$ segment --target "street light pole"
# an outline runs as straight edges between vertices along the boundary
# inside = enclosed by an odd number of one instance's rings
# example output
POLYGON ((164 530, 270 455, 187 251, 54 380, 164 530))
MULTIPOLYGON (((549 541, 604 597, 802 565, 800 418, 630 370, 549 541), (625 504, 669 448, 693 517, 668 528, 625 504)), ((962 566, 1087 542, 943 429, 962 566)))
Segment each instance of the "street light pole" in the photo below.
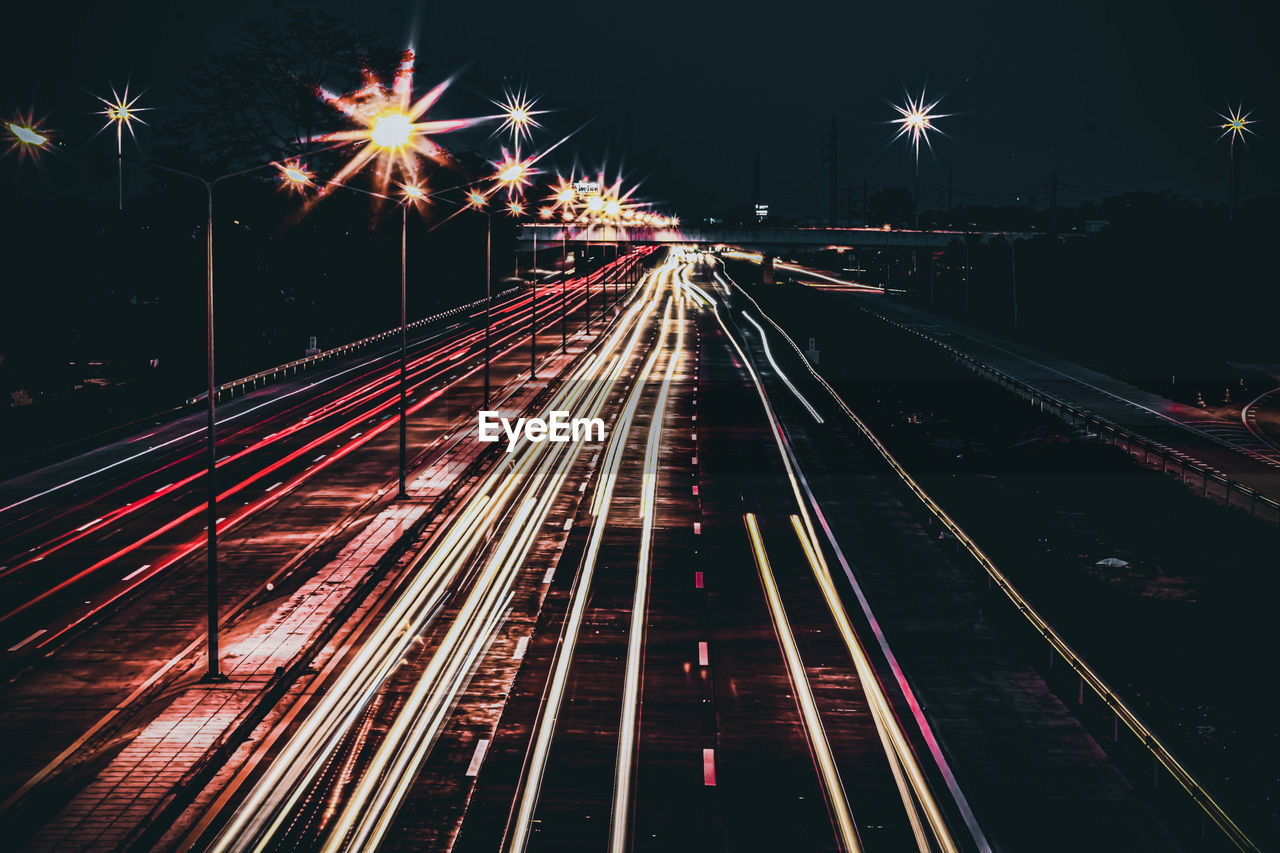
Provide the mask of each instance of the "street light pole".
POLYGON ((405 201, 401 203, 402 209, 402 223, 400 263, 400 313, 401 331, 399 381, 399 456, 398 499, 408 498, 406 487, 407 447, 407 419, 406 396, 407 370, 407 288, 406 284, 407 260, 407 216, 409 204, 405 201))
POLYGON ((584 272, 585 304, 586 320, 585 327, 588 334, 590 334, 591 328, 590 287, 590 282, 589 280, 590 272, 588 268, 591 245, 591 221, 586 222, 586 239, 583 263, 584 272))
POLYGON ((531 342, 530 346, 531 360, 531 380, 536 380, 536 346, 537 274, 537 232, 536 227, 533 232, 533 259, 531 272, 531 321, 530 332, 531 342))
POLYGON ((485 210, 486 220, 486 274, 485 278, 486 286, 484 350, 485 355, 484 364, 484 408, 488 409, 490 398, 490 331, 491 273, 492 269, 491 260, 491 214, 485 210))
POLYGON ((204 680, 211 683, 227 681, 227 677, 220 669, 219 651, 217 547, 216 425, 215 416, 216 394, 215 359, 213 240, 213 186, 218 181, 210 182, 200 179, 207 192, 206 261, 206 318, 208 395, 207 404, 207 608, 208 633, 207 668, 204 680))
POLYGON ((567 294, 566 290, 567 284, 567 225, 562 224, 562 257, 560 282, 561 286, 562 320, 562 354, 567 354, 567 294))

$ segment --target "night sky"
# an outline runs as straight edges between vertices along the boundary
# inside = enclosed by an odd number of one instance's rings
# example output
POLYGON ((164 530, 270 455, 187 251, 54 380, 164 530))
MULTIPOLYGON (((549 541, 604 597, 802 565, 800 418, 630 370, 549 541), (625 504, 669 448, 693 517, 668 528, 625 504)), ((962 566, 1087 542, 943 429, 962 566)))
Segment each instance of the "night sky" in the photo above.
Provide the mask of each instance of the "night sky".
MULTIPOLYGON (((504 78, 525 79, 559 115, 545 116, 548 131, 567 132, 582 116, 593 116, 593 131, 628 141, 627 175, 679 211, 748 203, 748 164, 757 145, 762 153, 764 199, 786 216, 826 215, 828 179, 819 164, 819 137, 837 119, 841 183, 912 186, 912 159, 904 142, 891 145, 893 102, 927 82, 929 94, 945 96, 933 156, 922 155, 920 183, 926 206, 936 201, 939 178, 951 173, 956 203, 1010 203, 1057 170, 1064 184, 1064 203, 1099 197, 1095 191, 1168 190, 1195 196, 1225 195, 1226 151, 1216 140, 1216 113, 1242 100, 1258 122, 1240 162, 1243 196, 1276 193, 1280 174, 1272 159, 1280 70, 1264 4, 1061 2, 836 4, 815 2, 751 3, 403 3, 399 2, 300 4, 328 11, 392 44, 413 44, 419 53, 418 88, 461 69, 462 76, 441 109, 475 112, 504 78)), ((87 137, 95 128, 93 97, 130 76, 152 107, 181 103, 187 74, 210 52, 230 47, 242 22, 278 11, 280 4, 135 2, 106 4, 24 3, 8 8, 0 104, 10 113, 33 106, 51 127, 87 137)), ((588 162, 605 154, 579 149, 588 162)))

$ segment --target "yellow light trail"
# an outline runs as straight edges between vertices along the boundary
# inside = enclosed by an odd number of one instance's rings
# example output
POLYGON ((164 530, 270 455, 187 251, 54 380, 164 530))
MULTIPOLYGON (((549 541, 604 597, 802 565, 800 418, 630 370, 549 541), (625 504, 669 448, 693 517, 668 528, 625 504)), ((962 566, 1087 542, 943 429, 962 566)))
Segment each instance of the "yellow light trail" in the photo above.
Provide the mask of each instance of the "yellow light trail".
POLYGON ((682 297, 677 305, 676 339, 652 414, 645 453, 641 505, 642 530, 637 566, 636 584, 630 615, 630 623, 616 765, 611 830, 611 853, 623 853, 629 846, 631 824, 630 812, 639 694, 642 671, 642 657, 647 610, 657 473, 659 465, 662 432, 671 382, 684 350, 684 301, 682 297))
MULTIPOLYGON (((508 519, 506 528, 423 673, 409 706, 401 710, 374 755, 373 764, 339 812, 325 849, 374 849, 385 832, 413 776, 467 682, 472 665, 484 651, 505 614, 513 581, 540 525, 584 445, 580 443, 530 443, 524 437, 482 481, 474 495, 433 546, 421 552, 409 568, 409 584, 347 666, 305 718, 239 806, 212 847, 213 851, 265 850, 286 824, 331 754, 345 738, 389 675, 399 666, 415 638, 430 625, 445 595, 459 582, 487 541, 487 534, 508 519)), ((639 328, 653 307, 637 301, 626 311, 601 345, 567 380, 543 411, 570 410, 597 417, 614 388, 635 345, 639 328)))
MULTIPOLYGON (((858 673, 882 745, 887 744, 885 752, 916 840, 922 851, 932 850, 923 834, 917 807, 922 808, 937 842, 946 853, 956 850, 951 834, 932 796, 928 782, 916 763, 896 716, 892 714, 878 679, 853 631, 842 602, 834 590, 829 569, 820 550, 811 546, 818 539, 800 489, 797 466, 785 441, 781 424, 773 410, 758 374, 719 313, 713 309, 717 320, 748 372, 771 426, 771 432, 785 468, 806 536, 802 542, 818 583, 823 589, 828 608, 840 628, 858 673)), ((969 824, 981 849, 990 849, 975 822, 969 824)), ((783 337, 794 347, 794 343, 784 333, 783 337)), ((967 804, 959 804, 963 811, 967 811, 967 804)))
MULTIPOLYGON (((1205 813, 1238 849, 1246 851, 1261 850, 1223 808, 1145 723, 1075 651, 1022 595, 986 554, 905 469, 825 378, 806 361, 805 367, 894 472, 981 566, 995 584, 1062 658, 1104 702, 1205 813)), ((975 820, 971 810, 961 795, 936 743, 931 742, 930 746, 944 775, 952 786, 967 824, 981 850, 987 851, 991 849, 975 820)), ((773 326, 799 356, 799 348, 782 327, 764 312, 751 296, 743 291, 760 312, 761 316, 773 326)), ((805 506, 800 505, 806 528, 812 534, 813 526, 805 506)), ((909 697, 909 687, 904 680, 899 683, 909 697)))
MULTIPOLYGON (((606 527, 613 489, 629 429, 645 383, 664 347, 670 318, 671 302, 667 299, 658 344, 650 353, 632 387, 627 403, 615 426, 602 466, 593 506, 594 516, 586 550, 583 556, 570 607, 561 636, 543 704, 534 725, 534 732, 516 807, 503 847, 509 853, 526 850, 554 733, 588 600, 598 554, 606 527)), ((666 281, 666 275, 652 275, 644 293, 646 318, 653 314, 660 297, 658 280, 666 281)))
POLYGON ((840 843, 847 853, 859 853, 862 849, 841 779, 814 699, 805 668, 797 647, 764 547, 754 513, 747 513, 745 517, 751 545, 764 590, 771 618, 783 650, 785 663, 804 722, 805 730, 823 782, 824 792, 835 821, 840 843))

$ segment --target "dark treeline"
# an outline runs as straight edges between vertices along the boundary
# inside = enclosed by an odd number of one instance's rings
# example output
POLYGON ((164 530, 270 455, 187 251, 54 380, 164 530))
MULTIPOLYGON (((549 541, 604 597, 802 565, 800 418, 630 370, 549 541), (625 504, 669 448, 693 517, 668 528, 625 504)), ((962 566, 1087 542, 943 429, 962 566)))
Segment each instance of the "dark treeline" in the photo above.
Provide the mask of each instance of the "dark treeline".
POLYGON ((968 208, 921 214, 935 228, 1034 231, 1042 235, 1015 241, 958 237, 946 250, 933 253, 887 252, 817 258, 830 268, 856 269, 855 277, 907 291, 899 296, 923 307, 1065 355, 1187 403, 1239 403, 1251 385, 1274 387, 1272 374, 1280 368, 1280 341, 1274 320, 1280 313, 1273 245, 1280 223, 1280 209, 1273 200, 1246 201, 1229 222, 1224 205, 1199 203, 1165 193, 1134 193, 1055 212, 1028 207, 968 208))
MULTIPOLYGON (((5 457, 89 433, 176 403, 203 389, 205 346, 205 196, 198 184, 171 182, 159 191, 130 199, 124 211, 71 198, 44 201, 34 197, 0 207, 0 227, 9 248, 3 270, 0 318, 0 430, 7 436, 5 457)), ((312 335, 322 350, 399 323, 400 207, 346 191, 334 192, 300 218, 301 200, 282 191, 273 175, 227 180, 215 189, 215 283, 219 381, 224 381, 303 356, 312 335)), ((457 208, 444 203, 408 214, 408 308, 411 319, 477 298, 484 294, 485 215, 469 210, 430 231, 457 208)), ((514 226, 505 216, 493 216, 495 291, 513 271, 514 226)))

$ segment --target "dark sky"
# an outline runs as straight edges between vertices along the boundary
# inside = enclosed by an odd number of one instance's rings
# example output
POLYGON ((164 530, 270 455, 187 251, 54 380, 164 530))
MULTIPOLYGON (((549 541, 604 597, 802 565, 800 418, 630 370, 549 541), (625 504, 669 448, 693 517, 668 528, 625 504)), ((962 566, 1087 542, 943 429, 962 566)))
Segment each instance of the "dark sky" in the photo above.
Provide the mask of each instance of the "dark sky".
MULTIPOLYGON (((1241 100, 1258 121, 1240 170, 1245 195, 1277 192, 1280 170, 1273 161, 1280 73, 1273 29, 1261 3, 1117 3, 1100 0, 981 3, 839 3, 792 0, 767 4, 702 2, 482 3, 327 2, 302 6, 324 9, 393 43, 413 42, 419 53, 419 89, 466 66, 449 108, 476 109, 475 91, 493 87, 504 76, 524 77, 553 106, 596 116, 596 128, 631 132, 630 174, 680 209, 748 202, 747 164, 758 145, 762 154, 764 199, 789 216, 826 213, 827 177, 819 170, 819 137, 835 117, 839 130, 840 182, 912 185, 912 158, 905 143, 889 145, 893 102, 927 82, 930 95, 945 95, 934 154, 921 157, 920 180, 926 203, 943 175, 952 174, 956 202, 1011 201, 1016 193, 1043 185, 1053 169, 1065 184, 1104 190, 1165 189, 1196 195, 1224 192, 1227 152, 1216 140, 1216 113, 1241 100)), ((10 112, 32 106, 54 127, 93 132, 91 91, 131 76, 153 105, 178 103, 187 74, 210 51, 230 46, 242 22, 278 9, 278 4, 245 2, 191 3, 146 1, 111 4, 28 2, 7 8, 0 107, 10 112)), ((568 131, 569 112, 545 117, 549 129, 568 131)), ((1085 190, 1063 188, 1064 201, 1096 197, 1085 190)), ((583 151, 588 162, 604 153, 583 151)))

